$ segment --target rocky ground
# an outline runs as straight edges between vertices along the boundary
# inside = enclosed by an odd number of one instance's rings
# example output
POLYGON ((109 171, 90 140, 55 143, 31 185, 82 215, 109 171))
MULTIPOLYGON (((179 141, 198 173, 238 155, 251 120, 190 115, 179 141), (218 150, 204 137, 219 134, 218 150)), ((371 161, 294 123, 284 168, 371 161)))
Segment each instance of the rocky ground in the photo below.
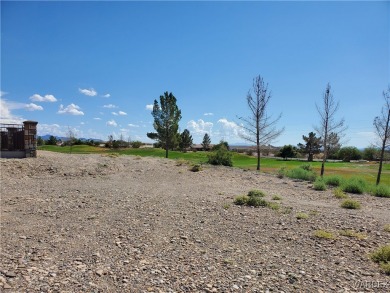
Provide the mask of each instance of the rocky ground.
POLYGON ((1 159, 1 226, 0 291, 5 292, 369 292, 390 292, 390 280, 368 256, 373 250, 390 242, 390 233, 384 230, 384 226, 390 223, 390 200, 366 195, 350 195, 362 203, 361 210, 347 210, 340 207, 341 200, 335 198, 330 190, 322 192, 313 190, 308 183, 278 178, 274 176, 225 167, 205 167, 201 172, 190 172, 188 166, 173 160, 127 156, 113 157, 98 155, 71 155, 39 151, 38 158, 20 159, 1 159), (281 209, 240 207, 233 204, 233 198, 252 189, 259 189, 265 192, 269 201, 280 202, 281 209), (332 240, 317 238, 313 233, 320 229, 333 232, 337 239, 332 240), (340 230, 351 229, 367 236, 366 240, 340 235, 340 230), (304 212, 310 216, 306 219, 296 219, 297 212, 304 212), (282 200, 271 200, 277 194, 282 200))

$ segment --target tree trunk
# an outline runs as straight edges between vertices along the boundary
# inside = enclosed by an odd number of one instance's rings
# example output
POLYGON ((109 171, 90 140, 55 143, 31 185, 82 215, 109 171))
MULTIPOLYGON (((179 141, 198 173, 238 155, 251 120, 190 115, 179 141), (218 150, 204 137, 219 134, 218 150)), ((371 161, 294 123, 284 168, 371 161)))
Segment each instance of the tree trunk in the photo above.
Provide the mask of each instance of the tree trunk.
POLYGON ((260 146, 257 146, 257 170, 260 171, 260 154, 261 156, 260 150, 260 146))
POLYGON ((379 185, 381 176, 383 161, 384 157, 384 153, 386 146, 386 141, 388 136, 390 117, 390 108, 389 110, 386 125, 386 127, 383 140, 382 143, 382 147, 381 152, 380 161, 377 178, 376 183, 376 185, 379 185))
POLYGON ((167 143, 166 145, 166 149, 165 147, 166 152, 166 156, 164 157, 168 158, 168 152, 169 148, 167 143))
POLYGON ((313 154, 311 153, 309 153, 308 158, 308 162, 312 162, 313 160, 313 154))
POLYGON ((379 185, 381 176, 384 154, 385 146, 384 148, 385 140, 382 147, 380 159, 378 172, 377 176, 376 185, 379 185))

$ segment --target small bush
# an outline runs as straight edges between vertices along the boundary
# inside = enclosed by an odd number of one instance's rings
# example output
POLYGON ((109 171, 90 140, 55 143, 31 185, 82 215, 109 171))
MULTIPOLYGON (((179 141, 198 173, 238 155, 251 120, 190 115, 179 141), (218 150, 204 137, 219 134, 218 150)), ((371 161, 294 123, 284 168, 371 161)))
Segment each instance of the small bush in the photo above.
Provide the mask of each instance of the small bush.
POLYGON ((263 197, 255 196, 250 196, 247 202, 247 205, 255 207, 261 207, 259 206, 265 207, 269 206, 269 202, 262 198, 263 197))
POLYGON ((280 209, 280 205, 276 202, 268 202, 268 207, 272 209, 273 210, 278 210, 280 209))
POLYGON ((274 195, 272 198, 272 200, 282 200, 282 197, 278 195, 274 195))
POLYGON ((334 190, 333 193, 335 197, 339 199, 343 199, 348 198, 348 195, 343 192, 342 189, 337 188, 337 189, 334 190))
POLYGON ((324 191, 326 190, 326 186, 325 181, 321 178, 317 178, 314 183, 313 186, 314 189, 318 191, 324 191))
POLYGON ((247 203, 249 199, 250 198, 246 195, 241 195, 243 196, 237 196, 234 201, 234 204, 239 205, 243 205, 247 204, 247 203))
POLYGON ((293 209, 292 207, 283 207, 280 211, 280 213, 285 214, 291 214, 291 213, 293 209))
POLYGON ((190 171, 194 172, 198 172, 202 170, 202 169, 201 165, 197 164, 195 165, 193 165, 190 169, 190 171))
POLYGON ((359 178, 351 178, 347 180, 346 180, 342 186, 342 190, 345 192, 357 194, 363 194, 366 188, 366 183, 363 179, 359 178))
POLYGON ((281 179, 285 177, 286 173, 286 171, 285 167, 283 167, 277 171, 277 177, 281 179))
POLYGON ((368 238, 367 237, 367 235, 362 233, 355 232, 354 230, 340 230, 339 233, 340 235, 348 237, 352 237, 356 238, 360 240, 368 238))
POLYGON ((300 213, 297 213, 296 218, 299 219, 306 219, 310 216, 307 214, 302 212, 298 212, 300 213))
POLYGON ((314 182, 316 178, 316 174, 312 171, 308 171, 302 168, 296 168, 291 170, 290 169, 287 173, 286 171, 287 178, 288 177, 296 179, 299 179, 307 181, 314 182))
POLYGON ((374 196, 379 197, 383 197, 390 198, 390 188, 387 186, 381 185, 377 185, 379 186, 374 187, 372 193, 374 196))
POLYGON ((361 207, 360 203, 357 201, 351 199, 347 199, 345 200, 341 203, 341 207, 347 209, 360 209, 361 207))
POLYGON ((379 248, 374 252, 370 255, 371 259, 375 262, 380 264, 381 268, 383 269, 386 274, 390 274, 390 244, 389 244, 379 248))
POLYGON ((132 148, 139 148, 144 144, 140 141, 133 141, 129 144, 131 144, 132 148))
POLYGON ((223 207, 225 210, 229 209, 231 205, 229 203, 225 203, 223 206, 223 207))
POLYGON ((335 236, 331 232, 323 230, 317 230, 314 232, 314 236, 318 238, 331 239, 335 239, 335 236))
POLYGON ((324 177, 324 180, 327 185, 336 187, 341 186, 343 182, 343 178, 341 176, 335 175, 331 175, 333 176, 328 176, 324 177))
POLYGON ((306 171, 313 171, 311 164, 304 164, 298 167, 306 171))
POLYGON ((390 232, 390 224, 386 224, 384 227, 384 231, 389 232, 390 232))
POLYGON ((249 191, 247 195, 250 197, 256 196, 261 197, 267 196, 266 195, 263 191, 257 190, 252 190, 250 191, 249 191))
POLYGON ((217 150, 209 154, 208 155, 208 163, 214 165, 220 165, 229 166, 231 167, 233 165, 232 160, 232 154, 227 149, 224 145, 220 145, 222 146, 217 150))

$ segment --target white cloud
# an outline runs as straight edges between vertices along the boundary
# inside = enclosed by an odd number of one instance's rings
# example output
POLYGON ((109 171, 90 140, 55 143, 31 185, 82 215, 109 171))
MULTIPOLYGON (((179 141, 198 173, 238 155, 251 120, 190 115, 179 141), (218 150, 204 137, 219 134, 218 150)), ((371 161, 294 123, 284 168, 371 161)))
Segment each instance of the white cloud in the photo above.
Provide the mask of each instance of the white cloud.
POLYGON ((110 112, 112 113, 112 115, 118 116, 118 113, 114 112, 110 112))
POLYGON ((108 105, 104 105, 103 108, 107 108, 112 109, 117 108, 117 106, 112 104, 106 104, 108 105))
POLYGON ((43 136, 41 135, 46 135, 48 134, 56 136, 64 137, 68 136, 69 129, 74 133, 75 137, 84 137, 84 135, 83 131, 77 128, 67 126, 63 126, 56 124, 44 124, 38 123, 37 127, 38 131, 38 135, 43 136))
POLYGON ((81 125, 85 125, 85 122, 80 122, 81 125))
POLYGON ((29 103, 31 104, 26 104, 25 107, 26 110, 31 111, 39 111, 43 110, 43 107, 35 104, 33 103, 29 103))
POLYGON ((8 92, 0 91, 0 97, 2 97, 8 94, 8 92))
POLYGON ((239 125, 232 121, 229 121, 225 118, 221 118, 223 119, 219 119, 217 123, 222 126, 222 135, 228 137, 233 138, 231 137, 236 138, 240 136, 240 134, 243 134, 243 128, 239 125))
POLYGON ((22 119, 24 118, 12 114, 11 111, 12 107, 11 103, 4 99, 0 98, 0 122, 3 123, 11 123, 9 124, 16 123, 21 123, 26 119, 22 119))
POLYGON ((111 95, 109 93, 104 95, 101 97, 108 98, 111 96, 111 95))
POLYGON ((204 113, 204 116, 213 116, 214 114, 209 112, 208 113, 204 113))
POLYGON ((35 94, 31 96, 30 97, 29 99, 32 101, 39 102, 55 102, 58 100, 52 95, 48 95, 42 96, 38 94, 35 94))
POLYGON ((60 114, 78 115, 84 115, 84 113, 82 112, 80 107, 72 103, 72 104, 69 105, 65 107, 64 107, 61 103, 60 108, 57 113, 60 114))
POLYGON ((106 125, 110 126, 117 127, 117 122, 116 124, 115 120, 110 120, 106 122, 106 125))
POLYGON ((139 125, 131 124, 131 123, 127 125, 130 127, 139 127, 139 125))
POLYGON ((93 88, 87 89, 80 89, 79 87, 79 92, 85 95, 90 96, 92 97, 97 95, 97 93, 93 88))
POLYGON ((201 135, 206 133, 210 134, 212 130, 213 124, 212 122, 205 122, 204 120, 200 119, 197 122, 193 120, 190 120, 187 124, 187 128, 188 128, 190 132, 194 133, 196 135, 201 135))
POLYGON ((98 117, 96 117, 92 119, 96 120, 100 120, 102 119, 98 117))
POLYGON ((152 111, 153 109, 153 104, 147 104, 145 109, 148 110, 152 111))
POLYGON ((122 111, 119 111, 118 114, 122 116, 128 115, 127 114, 127 113, 122 111))

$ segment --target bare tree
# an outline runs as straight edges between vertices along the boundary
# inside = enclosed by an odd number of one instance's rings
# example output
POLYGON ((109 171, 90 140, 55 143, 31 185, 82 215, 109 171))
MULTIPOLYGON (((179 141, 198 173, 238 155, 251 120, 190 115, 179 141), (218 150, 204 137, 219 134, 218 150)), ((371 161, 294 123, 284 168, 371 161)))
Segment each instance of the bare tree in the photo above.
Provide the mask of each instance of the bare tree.
POLYGON ((272 119, 272 117, 267 114, 267 107, 271 97, 271 94, 268 90, 268 84, 266 84, 260 75, 253 79, 253 89, 254 97, 253 97, 250 89, 246 99, 251 114, 247 117, 238 117, 244 124, 242 125, 243 131, 239 134, 242 138, 252 143, 256 144, 257 150, 257 170, 260 170, 261 146, 269 144, 279 136, 280 136, 284 129, 276 129, 276 124, 281 117, 281 113, 276 119, 272 119))
POLYGON ((330 84, 328 83, 324 92, 322 101, 323 103, 322 108, 316 104, 317 110, 320 116, 320 125, 315 128, 316 132, 323 138, 322 145, 323 143, 323 154, 324 152, 321 168, 321 176, 323 176, 325 167, 325 163, 327 159, 328 155, 329 147, 329 137, 332 132, 332 136, 336 135, 340 137, 346 129, 344 119, 336 120, 336 113, 339 108, 339 102, 335 101, 332 93, 330 84))
POLYGON ((73 130, 68 126, 67 137, 67 144, 70 146, 69 151, 71 154, 72 152, 72 148, 75 142, 76 138, 73 130))
POLYGON ((390 147, 390 131, 389 127, 390 115, 390 84, 387 90, 383 92, 383 95, 385 102, 384 106, 382 108, 381 115, 376 117, 375 118, 373 123, 376 130, 376 133, 381 141, 381 145, 380 160, 377 178, 376 182, 377 186, 380 182, 381 175, 384 156, 385 150, 386 148, 390 147))

